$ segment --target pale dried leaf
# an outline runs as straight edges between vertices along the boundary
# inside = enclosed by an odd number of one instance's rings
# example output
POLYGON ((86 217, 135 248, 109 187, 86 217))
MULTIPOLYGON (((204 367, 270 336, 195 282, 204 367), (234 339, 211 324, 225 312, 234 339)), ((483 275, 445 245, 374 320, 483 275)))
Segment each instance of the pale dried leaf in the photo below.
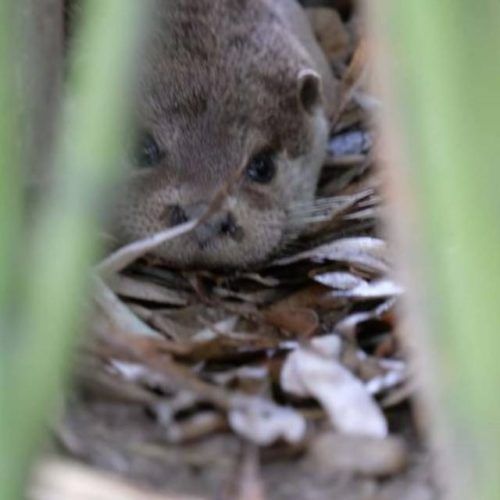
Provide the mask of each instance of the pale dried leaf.
POLYGON ((331 334, 327 335, 313 338, 310 343, 314 350, 315 351, 320 354, 337 359, 339 358, 341 353, 342 347, 342 343, 341 338, 335 334, 331 334))
POLYGON ((179 306, 183 306, 188 304, 188 294, 177 290, 172 290, 154 283, 148 282, 122 275, 117 274, 105 280, 109 287, 118 295, 132 299, 158 303, 163 304, 179 306))
POLYGON ((281 439, 289 443, 298 443, 304 438, 306 429, 306 424, 305 420, 301 414, 295 410, 291 408, 279 406, 267 400, 257 397, 245 397, 242 396, 233 398, 232 407, 228 415, 231 428, 237 433, 252 442, 264 446, 269 445, 281 439))
POLYGON ((386 436, 388 431, 386 420, 380 409, 367 391, 362 382, 341 365, 334 357, 326 357, 310 349, 300 348, 289 354, 281 373, 281 385, 285 391, 300 397, 315 397, 327 412, 335 429, 342 433, 364 435, 381 438, 386 436))
POLYGON ((384 314, 391 310, 394 306, 396 301, 393 297, 378 306, 373 310, 365 312, 353 313, 346 317, 338 323, 335 328, 339 333, 348 336, 353 336, 356 328, 359 324, 363 322, 380 318, 384 314))
POLYGON ((368 132, 360 130, 355 130, 335 135, 328 143, 328 151, 332 158, 354 155, 364 160, 366 159, 366 153, 373 147, 373 136, 368 132))
POLYGON ((146 254, 162 244, 181 235, 189 232, 198 225, 200 219, 194 219, 178 226, 172 227, 146 238, 127 245, 119 249, 110 255, 99 264, 96 269, 98 273, 104 276, 109 276, 121 271, 140 257, 146 254))
POLYGON ((381 280, 376 280, 362 284, 350 290, 345 295, 354 299, 372 299, 387 298, 401 295, 403 292, 403 288, 389 279, 379 279, 381 280))
POLYGON ((366 283, 364 279, 347 272, 331 272, 327 273, 318 274, 313 277, 314 280, 326 286, 339 290, 350 290, 366 283))
POLYGON ((377 376, 368 381, 365 385, 368 392, 373 395, 379 394, 386 391, 403 384, 403 383, 407 381, 407 372, 405 368, 400 369, 394 369, 389 371, 382 375, 377 376))
POLYGON ((351 237, 337 240, 286 258, 280 259, 273 264, 282 266, 297 262, 304 260, 311 260, 314 262, 335 261, 344 262, 353 265, 358 265, 379 274, 383 274, 389 272, 389 267, 387 261, 387 246, 386 242, 380 239, 371 237, 351 237))
POLYGON ((122 302, 118 298, 100 278, 96 277, 95 282, 95 289, 94 298, 107 318, 118 331, 131 335, 160 338, 162 338, 162 336, 142 321, 122 302))

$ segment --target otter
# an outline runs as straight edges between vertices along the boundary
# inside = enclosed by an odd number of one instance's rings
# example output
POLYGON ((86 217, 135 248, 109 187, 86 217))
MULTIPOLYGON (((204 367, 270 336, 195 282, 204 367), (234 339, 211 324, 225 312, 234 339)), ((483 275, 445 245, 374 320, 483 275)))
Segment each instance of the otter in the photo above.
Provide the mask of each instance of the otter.
POLYGON ((320 170, 324 159, 329 129, 328 118, 336 104, 336 83, 325 57, 317 44, 302 7, 294 0, 153 0, 155 9, 153 25, 143 52, 136 102, 139 144, 131 170, 118 192, 113 219, 113 231, 120 243, 132 242, 197 217, 204 213, 217 192, 228 182, 231 186, 221 207, 191 232, 158 247, 154 254, 169 266, 180 268, 244 268, 264 262, 305 229, 292 221, 290 215, 296 205, 313 201, 320 170))

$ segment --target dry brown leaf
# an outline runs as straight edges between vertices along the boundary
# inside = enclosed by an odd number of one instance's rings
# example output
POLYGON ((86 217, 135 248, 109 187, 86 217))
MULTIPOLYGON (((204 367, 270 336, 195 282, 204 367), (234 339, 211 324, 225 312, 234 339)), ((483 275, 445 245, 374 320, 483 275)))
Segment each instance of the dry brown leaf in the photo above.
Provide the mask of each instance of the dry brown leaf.
POLYGON ((191 341, 196 342, 207 342, 216 339, 216 338, 233 332, 239 318, 236 316, 231 316, 224 319, 197 332, 191 339, 191 341))
POLYGON ((338 123, 340 117, 352 98, 355 91, 359 88, 366 73, 367 66, 366 61, 367 55, 366 42, 362 39, 358 44, 347 70, 343 76, 340 85, 339 96, 339 105, 336 110, 335 114, 332 118, 332 129, 334 129, 338 123))
POLYGON ((351 50, 351 38, 337 11, 327 7, 309 7, 306 11, 312 26, 315 35, 320 45, 331 64, 336 63, 343 62, 351 50))
POLYGON ((189 344, 189 350, 184 355, 185 359, 196 362, 205 361, 227 361, 235 363, 245 359, 252 358, 260 354, 264 355, 269 349, 274 349, 279 345, 279 341, 270 337, 248 334, 241 334, 241 336, 234 338, 235 337, 222 336, 203 342, 196 342, 189 344))
POLYGON ((269 309, 263 313, 265 320, 277 328, 288 333, 297 335, 302 338, 309 338, 317 331, 320 325, 318 315, 314 310, 306 308, 290 308, 285 305, 277 305, 269 309))
POLYGON ((201 411, 177 423, 170 422, 166 429, 166 438, 168 442, 176 444, 184 443, 194 441, 221 431, 227 430, 228 427, 226 419, 219 413, 212 411, 201 411))

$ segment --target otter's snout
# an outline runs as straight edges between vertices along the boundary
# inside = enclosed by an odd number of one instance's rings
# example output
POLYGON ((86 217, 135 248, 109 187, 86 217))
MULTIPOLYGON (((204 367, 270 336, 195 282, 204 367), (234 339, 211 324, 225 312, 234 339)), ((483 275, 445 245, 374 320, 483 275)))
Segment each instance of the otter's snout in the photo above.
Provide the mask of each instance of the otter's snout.
MULTIPOLYGON (((202 222, 192 231, 201 249, 205 247, 215 238, 228 237, 240 241, 243 237, 243 229, 238 223, 234 215, 230 212, 222 210, 213 214, 202 222)), ((208 208, 207 203, 198 203, 187 206, 175 205, 168 206, 166 212, 167 218, 169 225, 173 226, 181 224, 198 217, 203 216, 208 208)))

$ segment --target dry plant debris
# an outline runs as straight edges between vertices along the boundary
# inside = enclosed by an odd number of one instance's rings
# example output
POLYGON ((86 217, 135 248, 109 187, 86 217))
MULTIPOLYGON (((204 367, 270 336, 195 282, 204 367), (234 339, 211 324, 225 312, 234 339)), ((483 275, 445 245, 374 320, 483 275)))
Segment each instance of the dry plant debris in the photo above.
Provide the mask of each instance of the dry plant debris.
MULTIPOLYGON (((334 121, 328 156, 314 207, 298 207, 298 216, 310 221, 310 233, 262 268, 239 272, 175 271, 146 256, 153 246, 194 228, 196 220, 126 248, 107 258, 97 269, 94 313, 88 337, 82 344, 75 373, 75 389, 68 399, 67 409, 56 430, 58 446, 72 456, 163 491, 228 499, 299 498, 433 498, 425 462, 408 406, 409 388, 407 365, 398 342, 395 308, 403 289, 392 280, 388 248, 380 231, 381 198, 372 154, 373 134, 367 110, 375 102, 366 91, 365 51, 354 30, 331 11, 340 38, 326 37, 331 61, 341 77, 342 106, 334 121), (401 420, 394 426, 394 414, 401 420)), ((325 29, 324 17, 317 11, 318 29, 325 29)))

